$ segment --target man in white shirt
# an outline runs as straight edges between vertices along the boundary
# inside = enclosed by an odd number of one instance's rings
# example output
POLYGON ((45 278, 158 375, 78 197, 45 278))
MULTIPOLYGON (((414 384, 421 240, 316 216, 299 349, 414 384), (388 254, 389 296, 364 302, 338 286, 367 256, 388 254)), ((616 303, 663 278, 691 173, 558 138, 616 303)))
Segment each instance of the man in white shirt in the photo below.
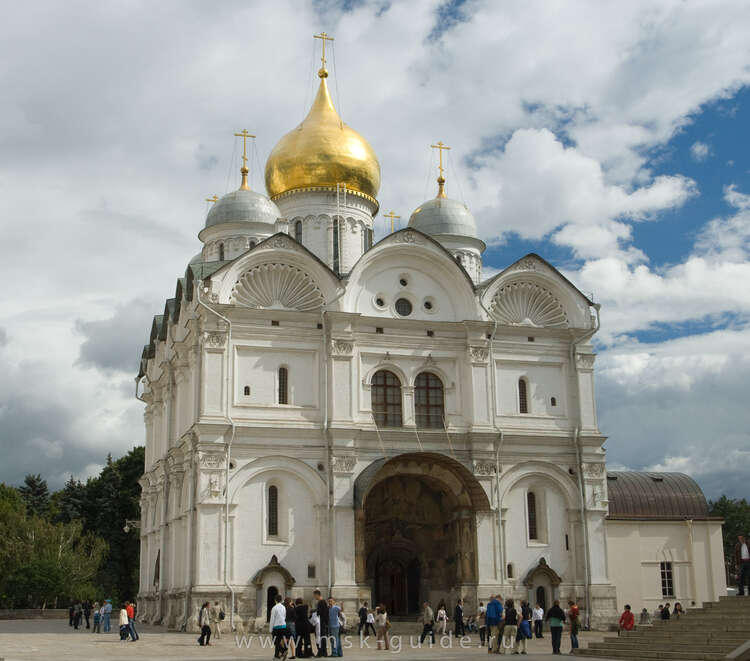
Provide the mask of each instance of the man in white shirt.
POLYGON ((737 543, 735 546, 735 563, 737 571, 738 591, 738 596, 744 596, 744 584, 748 583, 748 595, 750 595, 750 551, 745 536, 739 534, 737 543))
POLYGON ((544 611, 541 606, 538 602, 535 607, 532 611, 532 617, 534 629, 534 634, 536 638, 543 638, 542 631, 543 627, 544 611))
POLYGON ((275 604, 271 611, 270 616, 269 628, 274 638, 274 646, 275 650, 274 659, 286 659, 287 653, 284 636, 286 632, 286 608, 282 601, 282 596, 278 593, 275 597, 275 604))

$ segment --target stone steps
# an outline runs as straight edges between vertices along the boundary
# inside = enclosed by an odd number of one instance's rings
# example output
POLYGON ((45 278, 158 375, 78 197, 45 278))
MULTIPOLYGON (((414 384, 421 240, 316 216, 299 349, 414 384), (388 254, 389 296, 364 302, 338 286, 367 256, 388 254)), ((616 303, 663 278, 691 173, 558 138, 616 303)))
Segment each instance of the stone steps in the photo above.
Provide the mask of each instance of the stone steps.
POLYGON ((667 661, 719 661, 750 638, 750 598, 746 600, 735 597, 726 597, 717 602, 706 603, 700 609, 693 609, 678 619, 656 620, 652 626, 639 627, 616 637, 607 637, 603 641, 590 643, 587 648, 574 651, 577 656, 622 659, 633 661, 652 661, 656 659, 667 661))

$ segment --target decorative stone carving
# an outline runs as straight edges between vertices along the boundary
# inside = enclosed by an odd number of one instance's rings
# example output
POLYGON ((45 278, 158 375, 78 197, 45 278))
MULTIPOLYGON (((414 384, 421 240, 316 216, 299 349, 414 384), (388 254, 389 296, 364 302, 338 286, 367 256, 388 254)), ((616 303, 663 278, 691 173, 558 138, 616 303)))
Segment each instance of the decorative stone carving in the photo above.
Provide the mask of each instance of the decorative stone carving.
POLYGON ((209 469, 220 469, 224 467, 224 454, 200 454, 200 464, 202 468, 209 469))
POLYGON ((277 236, 273 241, 272 246, 275 248, 286 248, 291 246, 291 240, 287 238, 282 236, 277 236))
POLYGON ((407 231, 402 233, 398 233, 395 237, 395 241, 407 244, 419 245, 423 245, 423 239, 415 232, 411 231, 407 231))
POLYGON ((334 473, 352 473, 356 465, 356 456, 332 456, 332 465, 334 473))
POLYGON ((331 341, 331 353, 335 356, 348 356, 352 354, 353 348, 353 343, 348 341, 335 339, 331 341))
POLYGON ((469 346, 468 350, 472 363, 484 363, 488 360, 489 354, 488 348, 479 346, 469 346))
POLYGON ((490 475, 494 475, 496 470, 496 466, 494 462, 489 460, 474 460, 473 465, 473 471, 475 475, 486 476, 490 475))
POLYGON ((537 261, 530 257, 528 257, 521 260, 517 263, 513 269, 517 271, 537 271, 537 261))
POLYGON ((605 463, 583 463, 583 469, 584 477, 589 478, 602 478, 605 473, 605 463))
POLYGON ((578 369, 587 370, 593 369, 595 361, 595 354, 585 354, 578 353, 576 356, 576 365, 578 369))
POLYGON ((220 302, 219 294, 212 291, 209 295, 209 302, 216 304, 220 302))
POLYGON ((569 324, 566 312, 559 300, 548 290, 534 283, 521 281, 510 283, 500 288, 493 298, 490 308, 493 317, 501 324, 512 326, 520 326, 558 328, 567 328, 569 324))
POLYGON ((204 344, 210 347, 215 348, 219 348, 224 346, 226 341, 226 333, 219 331, 209 331, 204 333, 204 344))
MULTIPOLYGON (((287 264, 267 263, 252 268, 242 274, 234 286, 231 298, 232 302, 254 308, 288 309, 292 310, 307 311, 319 309, 324 304, 324 297, 314 280, 299 268, 287 264)), ((277 236, 276 241, 288 242, 292 240, 277 236)))

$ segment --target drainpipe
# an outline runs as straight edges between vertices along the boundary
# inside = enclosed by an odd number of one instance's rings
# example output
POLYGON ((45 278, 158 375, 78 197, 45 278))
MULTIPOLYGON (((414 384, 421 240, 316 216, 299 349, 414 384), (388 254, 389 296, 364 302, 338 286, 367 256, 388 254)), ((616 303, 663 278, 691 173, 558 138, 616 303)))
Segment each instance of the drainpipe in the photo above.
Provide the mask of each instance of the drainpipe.
POLYGON ((324 304, 321 309, 323 373, 324 378, 323 397, 323 438, 326 448, 326 468, 328 523, 329 534, 328 573, 328 596, 331 595, 334 568, 333 559, 335 536, 335 528, 332 455, 333 451, 332 442, 330 435, 330 422, 328 413, 329 399, 328 393, 329 387, 328 369, 329 361, 328 331, 325 314, 329 306, 345 295, 346 289, 342 287, 338 293, 329 301, 324 304))
POLYGON ((225 488, 224 556, 223 581, 224 585, 230 593, 230 631, 234 630, 235 591, 228 581, 228 541, 229 519, 229 477, 232 444, 234 440, 236 428, 235 423, 231 415, 231 388, 230 367, 231 337, 232 325, 229 319, 204 303, 200 296, 200 289, 205 286, 202 280, 196 291, 198 305, 204 308, 226 323, 228 327, 226 361, 226 416, 231 426, 230 438, 226 445, 225 488))
POLYGON ((584 540, 584 560, 586 615, 585 628, 590 630, 591 612, 591 566, 589 542, 589 531, 586 511, 585 488, 583 478, 583 453, 580 441, 579 426, 582 419, 582 404, 580 396, 580 379, 575 360, 577 345, 591 338, 600 329, 600 304, 593 304, 596 314, 596 322, 594 328, 584 333, 579 337, 571 341, 570 348, 570 356, 571 366, 574 371, 576 379, 576 395, 578 402, 578 423, 574 429, 573 443, 577 458, 577 467, 580 507, 580 514, 582 521, 584 540))
POLYGON ((493 348, 498 324, 483 303, 480 296, 479 302, 488 317, 493 320, 493 327, 489 344, 489 363, 491 379, 491 396, 490 409, 492 426, 498 434, 495 444, 496 448, 495 455, 495 479, 498 535, 499 575, 501 585, 505 579, 504 546, 504 539, 502 523, 502 514, 500 484, 500 457, 504 440, 504 433, 497 428, 495 407, 497 396, 496 373, 493 348))

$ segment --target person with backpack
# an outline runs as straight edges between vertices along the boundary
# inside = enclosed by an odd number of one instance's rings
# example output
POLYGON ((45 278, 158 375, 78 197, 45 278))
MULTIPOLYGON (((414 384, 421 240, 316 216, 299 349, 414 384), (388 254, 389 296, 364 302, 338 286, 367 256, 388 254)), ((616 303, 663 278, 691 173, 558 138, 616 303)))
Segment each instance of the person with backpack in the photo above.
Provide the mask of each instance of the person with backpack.
POLYGON ((562 632, 565 621, 565 614, 559 604, 559 600, 555 600, 552 607, 548 610, 544 620, 548 622, 550 630, 553 654, 560 655, 561 640, 562 632))
POLYGON ((221 626, 222 621, 224 620, 226 616, 223 608, 217 600, 210 609, 209 617, 212 634, 217 638, 220 639, 222 635, 221 626))
POLYGON ((210 621, 210 614, 209 610, 210 602, 207 601, 203 603, 199 613, 198 623, 200 628, 201 634, 197 641, 200 646, 206 646, 210 645, 211 632, 210 621))
POLYGON ((570 623, 571 652, 579 647, 578 640, 578 636, 580 625, 579 617, 580 613, 578 606, 574 601, 568 601, 568 616, 570 623))

